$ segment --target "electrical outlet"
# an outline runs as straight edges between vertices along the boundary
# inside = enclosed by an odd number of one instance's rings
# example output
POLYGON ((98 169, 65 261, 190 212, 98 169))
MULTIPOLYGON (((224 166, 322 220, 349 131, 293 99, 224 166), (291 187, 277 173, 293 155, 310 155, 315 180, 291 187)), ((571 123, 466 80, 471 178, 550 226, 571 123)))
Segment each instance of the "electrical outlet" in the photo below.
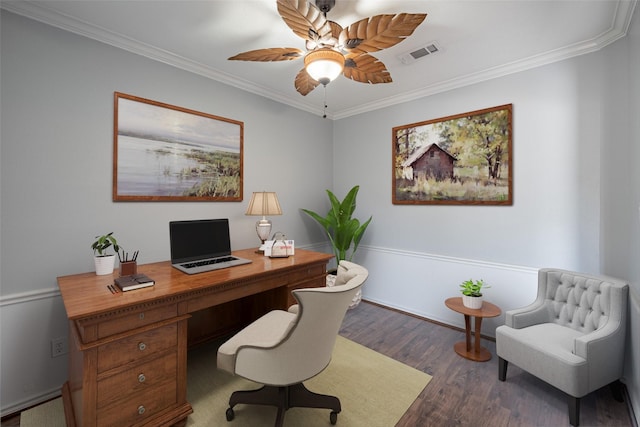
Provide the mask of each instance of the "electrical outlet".
POLYGON ((51 357, 58 357, 68 353, 68 345, 66 337, 60 337, 51 340, 51 357))

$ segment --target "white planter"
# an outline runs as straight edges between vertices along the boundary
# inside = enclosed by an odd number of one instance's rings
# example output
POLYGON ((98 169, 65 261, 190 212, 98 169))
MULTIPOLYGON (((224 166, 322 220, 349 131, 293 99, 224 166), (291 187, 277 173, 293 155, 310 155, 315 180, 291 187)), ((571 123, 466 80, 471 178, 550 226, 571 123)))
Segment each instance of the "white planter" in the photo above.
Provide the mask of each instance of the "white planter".
MULTIPOLYGON (((349 305, 349 309, 355 308, 360 303, 362 298, 362 293, 360 288, 352 300, 351 304, 349 305)), ((326 285, 327 287, 331 287, 335 286, 336 275, 332 274, 327 274, 326 279, 326 285)))
POLYGON ((114 270, 115 260, 115 255, 108 255, 106 256, 94 256, 94 259, 96 275, 108 275, 112 274, 114 270))
POLYGON ((475 297, 464 295, 462 297, 464 306, 471 309, 479 309, 482 307, 483 301, 483 297, 475 297))

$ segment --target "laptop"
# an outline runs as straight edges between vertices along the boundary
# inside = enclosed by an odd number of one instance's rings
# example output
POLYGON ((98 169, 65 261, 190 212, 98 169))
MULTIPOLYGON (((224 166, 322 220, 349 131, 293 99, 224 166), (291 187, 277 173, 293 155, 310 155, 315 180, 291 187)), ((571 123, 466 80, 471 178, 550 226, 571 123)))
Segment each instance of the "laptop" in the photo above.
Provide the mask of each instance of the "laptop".
POLYGON ((193 274, 226 268, 249 263, 252 261, 231 255, 229 224, 227 219, 206 219, 202 220, 173 221, 169 222, 171 262, 172 266, 181 271, 188 274, 193 274))

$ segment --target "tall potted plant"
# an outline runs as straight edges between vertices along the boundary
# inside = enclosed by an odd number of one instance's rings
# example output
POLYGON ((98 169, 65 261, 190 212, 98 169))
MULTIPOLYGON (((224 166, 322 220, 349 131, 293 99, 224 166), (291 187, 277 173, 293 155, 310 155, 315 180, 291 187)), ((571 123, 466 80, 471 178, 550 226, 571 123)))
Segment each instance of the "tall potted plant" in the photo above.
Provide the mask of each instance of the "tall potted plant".
POLYGON ((113 273, 115 262, 115 254, 109 254, 108 249, 112 247, 116 253, 119 251, 120 247, 117 242, 117 239, 113 236, 113 232, 100 236, 96 236, 96 240, 92 243, 91 247, 94 251, 94 264, 95 262, 96 275, 107 275, 113 273))
POLYGON ((351 261, 366 230, 372 219, 372 215, 367 221, 362 223, 356 218, 351 218, 356 208, 356 198, 359 190, 359 186, 355 185, 348 193, 341 202, 330 190, 326 190, 332 207, 324 217, 308 209, 301 209, 307 214, 316 220, 323 228, 332 246, 337 263, 342 260, 346 260, 351 261))
MULTIPOLYGON (((316 220, 324 229, 333 249, 337 265, 342 260, 346 260, 351 261, 366 230, 372 219, 372 215, 367 221, 362 223, 356 218, 351 218, 356 208, 356 197, 360 186, 354 186, 341 202, 330 190, 326 190, 331 204, 330 210, 324 217, 308 209, 301 209, 307 214, 316 220)), ((350 307, 352 308, 358 305, 361 300, 361 291, 359 290, 355 296, 350 307)), ((326 282, 327 286, 334 286, 336 275, 328 274, 326 282)))

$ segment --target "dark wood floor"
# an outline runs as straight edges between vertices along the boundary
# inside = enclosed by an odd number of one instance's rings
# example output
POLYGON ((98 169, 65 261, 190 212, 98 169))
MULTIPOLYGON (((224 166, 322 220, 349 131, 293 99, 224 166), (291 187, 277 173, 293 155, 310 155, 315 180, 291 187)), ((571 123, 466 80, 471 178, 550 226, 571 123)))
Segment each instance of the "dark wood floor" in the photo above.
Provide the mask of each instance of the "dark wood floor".
MULTIPOLYGON (((509 366, 506 383, 498 381, 495 343, 483 339, 483 344, 495 356, 490 361, 480 363, 467 360, 454 353, 452 345, 464 339, 464 332, 368 303, 364 302, 347 313, 341 332, 343 336, 433 376, 432 380, 395 427, 459 426, 480 427, 518 427, 537 426, 550 427, 569 426, 566 397, 563 393, 551 387, 513 365, 509 366)), ((633 427, 626 404, 615 401, 607 387, 582 398, 580 426, 633 427)), ((1 427, 19 426, 19 415, 2 421, 1 427)))
MULTIPOLYGON (((348 312, 341 331, 341 335, 433 376, 432 380, 395 427, 451 426, 488 427, 569 426, 567 402, 564 394, 513 365, 509 365, 506 382, 498 381, 498 366, 494 342, 483 339, 482 344, 495 356, 488 362, 472 362, 457 355, 453 349, 454 344, 465 339, 464 332, 368 303, 363 303, 348 312)), ((608 386, 583 398, 581 403, 580 426, 633 426, 626 404, 615 401, 608 386)))

